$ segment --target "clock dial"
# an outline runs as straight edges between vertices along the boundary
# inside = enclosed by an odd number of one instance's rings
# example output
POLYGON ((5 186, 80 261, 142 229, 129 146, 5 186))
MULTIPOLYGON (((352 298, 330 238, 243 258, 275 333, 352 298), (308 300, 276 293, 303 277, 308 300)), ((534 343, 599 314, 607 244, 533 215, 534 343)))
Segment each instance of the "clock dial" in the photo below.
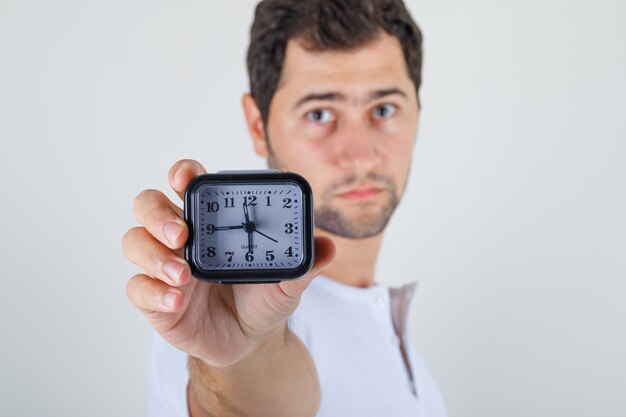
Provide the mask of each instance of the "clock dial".
POLYGON ((303 234, 304 208, 302 191, 298 185, 290 181, 280 182, 264 183, 209 183, 199 186, 195 196, 195 206, 199 208, 195 213, 195 256, 201 268, 207 270, 260 270, 264 269, 281 270, 291 270, 301 265, 304 259, 303 250, 304 243, 303 234))

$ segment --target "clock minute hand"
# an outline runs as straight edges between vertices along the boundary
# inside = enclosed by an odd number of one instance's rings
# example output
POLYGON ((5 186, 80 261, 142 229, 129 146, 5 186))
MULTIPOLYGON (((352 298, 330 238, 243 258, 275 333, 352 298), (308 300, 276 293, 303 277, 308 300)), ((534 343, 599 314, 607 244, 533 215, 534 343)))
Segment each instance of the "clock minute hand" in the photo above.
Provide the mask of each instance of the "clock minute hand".
POLYGON ((244 202, 243 207, 244 212, 245 220, 246 223, 250 222, 248 210, 248 206, 247 206, 246 202, 244 202))
POLYGON ((253 243, 252 234, 254 230, 254 223, 250 222, 248 208, 246 201, 244 201, 243 208, 245 219, 245 224, 241 224, 248 235, 248 252, 252 254, 253 254, 253 243), (252 230, 248 229, 252 228, 252 230))
POLYGON ((248 232, 248 249, 249 253, 253 254, 253 250, 252 235, 253 232, 248 232))

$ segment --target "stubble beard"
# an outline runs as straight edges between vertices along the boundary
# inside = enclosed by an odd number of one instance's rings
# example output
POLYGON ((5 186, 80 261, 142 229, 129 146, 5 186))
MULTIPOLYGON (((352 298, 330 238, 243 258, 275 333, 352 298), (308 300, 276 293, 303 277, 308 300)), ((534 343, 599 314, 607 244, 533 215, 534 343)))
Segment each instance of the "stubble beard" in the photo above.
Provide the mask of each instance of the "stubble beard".
MULTIPOLYGON (((324 191, 314 209, 315 226, 331 234, 350 239, 362 239, 375 236, 383 232, 400 201, 400 194, 398 194, 396 184, 390 177, 372 172, 369 172, 363 176, 351 175, 332 184, 324 191), (375 183, 384 185, 384 191, 385 197, 382 203, 368 201, 354 204, 353 209, 343 209, 332 202, 337 189, 342 188, 349 188, 364 179, 375 183)), ((268 158, 268 168, 284 170, 283 165, 272 151, 268 158)), ((406 189, 409 171, 402 192, 406 189)))

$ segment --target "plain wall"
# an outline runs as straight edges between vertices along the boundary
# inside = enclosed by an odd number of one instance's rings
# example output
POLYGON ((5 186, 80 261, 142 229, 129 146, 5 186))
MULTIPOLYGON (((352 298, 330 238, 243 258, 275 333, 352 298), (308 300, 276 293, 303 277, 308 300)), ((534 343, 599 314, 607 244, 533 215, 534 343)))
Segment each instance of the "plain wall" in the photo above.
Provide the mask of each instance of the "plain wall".
MULTIPOLYGON (((626 416, 626 185, 626 30, 624 1, 421 1, 407 3, 424 33, 423 108, 409 188, 388 229, 377 273, 378 281, 395 285, 418 278, 420 285, 411 312, 412 337, 438 380, 451 413, 455 417, 626 416)), ((143 188, 159 188, 175 199, 165 180, 168 169, 179 158, 195 158, 211 170, 264 168, 264 161, 254 156, 239 103, 248 87, 244 54, 255 1, 59 1, 0 0, 0 173, 1 177, 0 416, 138 416, 144 414, 144 391, 150 335, 149 325, 126 299, 125 283, 139 269, 124 260, 120 238, 133 225, 132 200, 143 188)))

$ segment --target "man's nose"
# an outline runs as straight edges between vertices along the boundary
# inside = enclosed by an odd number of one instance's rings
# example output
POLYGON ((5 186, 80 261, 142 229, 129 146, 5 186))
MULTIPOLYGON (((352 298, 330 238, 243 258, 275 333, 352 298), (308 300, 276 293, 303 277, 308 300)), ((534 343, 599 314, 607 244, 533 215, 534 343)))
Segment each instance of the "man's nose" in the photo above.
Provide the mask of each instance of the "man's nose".
POLYGON ((377 140, 376 134, 369 129, 362 121, 352 121, 344 125, 338 134, 337 143, 337 160, 340 168, 353 172, 358 175, 365 174, 370 171, 381 162, 381 155, 379 151, 380 144, 377 140))

